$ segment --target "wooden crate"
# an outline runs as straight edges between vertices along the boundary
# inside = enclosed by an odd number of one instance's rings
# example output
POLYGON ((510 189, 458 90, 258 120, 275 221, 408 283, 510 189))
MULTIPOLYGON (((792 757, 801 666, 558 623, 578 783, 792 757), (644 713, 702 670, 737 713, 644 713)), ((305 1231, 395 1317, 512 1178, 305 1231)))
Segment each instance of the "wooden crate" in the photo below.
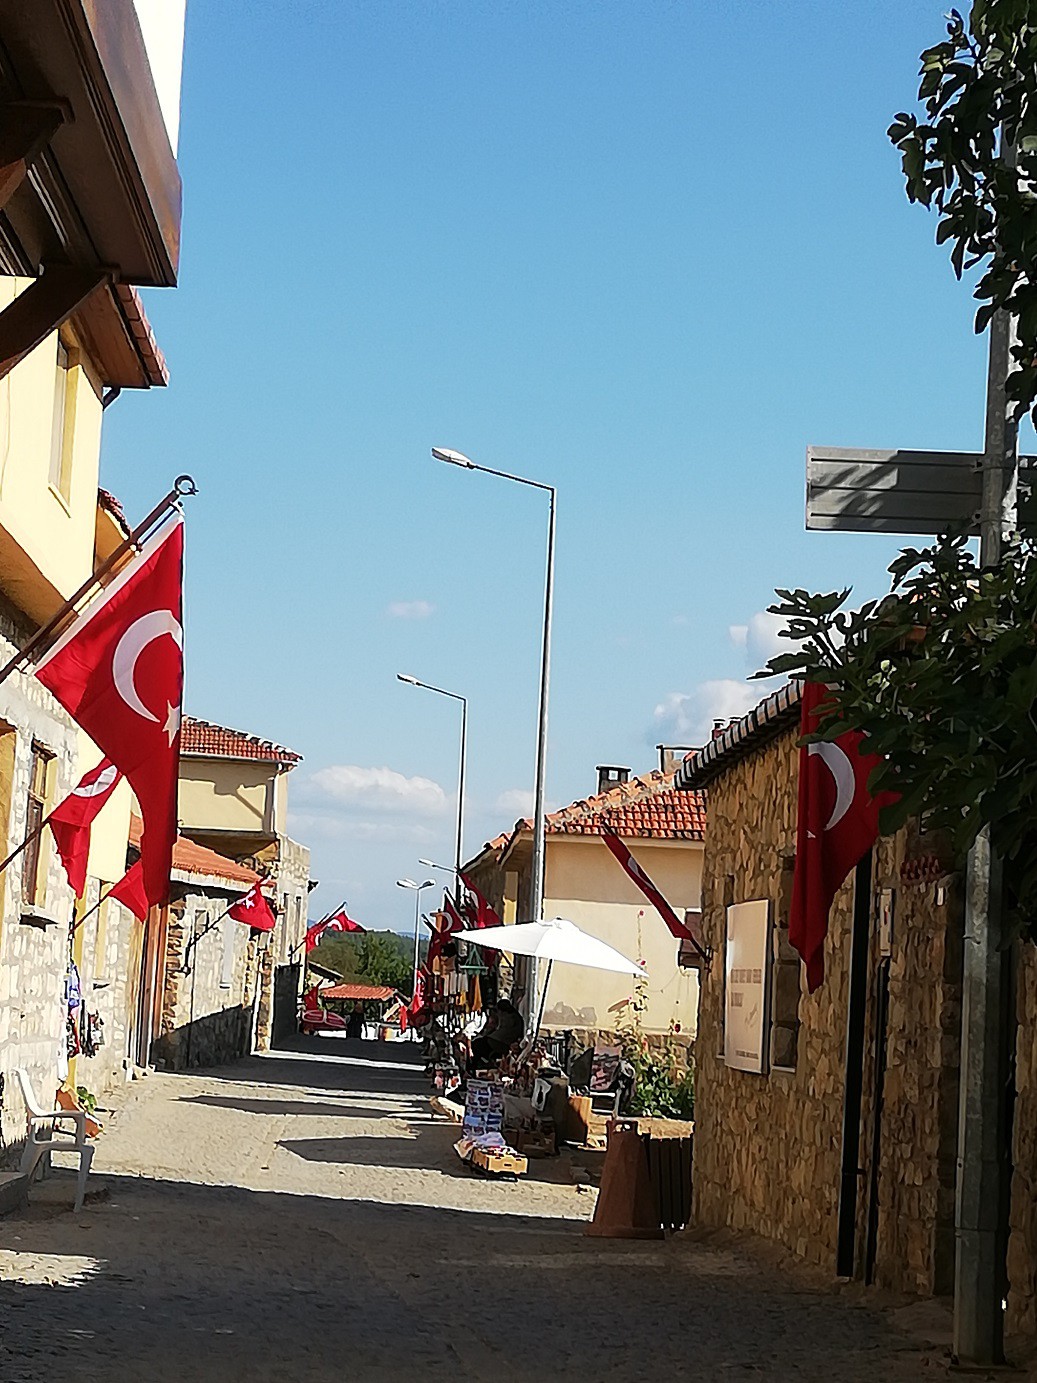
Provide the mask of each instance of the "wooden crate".
POLYGON ((514 1153, 495 1152, 477 1149, 470 1159, 472 1165, 491 1175, 503 1175, 518 1176, 524 1174, 528 1168, 528 1162, 525 1157, 514 1153))

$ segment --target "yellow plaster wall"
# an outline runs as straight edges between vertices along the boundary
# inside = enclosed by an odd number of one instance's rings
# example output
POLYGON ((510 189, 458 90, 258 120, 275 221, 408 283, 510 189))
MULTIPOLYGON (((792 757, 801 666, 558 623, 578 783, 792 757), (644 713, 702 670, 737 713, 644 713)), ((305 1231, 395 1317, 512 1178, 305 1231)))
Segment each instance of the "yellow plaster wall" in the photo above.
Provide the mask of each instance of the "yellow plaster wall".
MULTIPOLYGON (((630 880, 599 837, 548 837, 545 888, 545 916, 562 915, 633 960, 644 959, 648 969, 648 1008, 640 1021, 645 1031, 664 1032, 677 1022, 684 1034, 693 1035, 697 1020, 698 974, 678 968, 676 961, 678 947, 658 913, 630 880)), ((615 1027, 622 1015, 608 1010, 633 994, 634 978, 558 963, 553 967, 545 1020, 550 1026, 615 1027)), ((700 905, 702 844, 686 842, 627 841, 628 846, 678 914, 700 905)))
MULTIPOLYGON (((52 333, 0 383, 0 580, 6 593, 33 618, 42 619, 83 581, 93 563, 102 410, 100 386, 82 361, 71 366, 65 419, 72 446, 71 482, 68 503, 49 485, 57 362, 57 333, 52 333)), ((25 279, 0 278, 0 311, 29 283, 25 279)))
POLYGON ((195 830, 223 830, 241 832, 272 831, 276 829, 272 801, 276 793, 273 783, 274 766, 270 764, 182 757, 180 767, 178 815, 182 825, 195 830))

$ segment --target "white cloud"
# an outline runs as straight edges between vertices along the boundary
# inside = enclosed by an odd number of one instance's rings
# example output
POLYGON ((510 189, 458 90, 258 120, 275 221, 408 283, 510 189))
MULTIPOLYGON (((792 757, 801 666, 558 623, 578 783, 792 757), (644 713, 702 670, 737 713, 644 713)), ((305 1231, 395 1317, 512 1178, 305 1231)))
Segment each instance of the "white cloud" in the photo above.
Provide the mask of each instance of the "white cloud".
POLYGON ((749 631, 749 625, 731 625, 728 630, 731 643, 738 648, 745 649, 747 646, 749 631))
POLYGON ((755 685, 731 679, 706 681, 689 693, 670 692, 654 709, 654 732, 663 742, 699 746, 705 744, 711 737, 714 719, 728 720, 745 714, 760 700, 760 691, 755 685))
POLYGON ((379 812, 404 812, 419 816, 439 816, 448 809, 448 798, 442 787, 432 780, 420 776, 408 777, 387 767, 365 767, 354 765, 333 765, 313 773, 306 781, 309 799, 320 799, 350 808, 379 812))
POLYGON ((779 654, 794 651, 795 643, 779 635, 786 627, 786 620, 765 610, 753 614, 748 623, 746 640, 744 646, 751 662, 760 669, 772 658, 779 654))
POLYGON ((501 792, 495 801, 493 811, 507 817, 510 825, 514 820, 532 815, 534 804, 534 795, 531 790, 515 788, 501 792))
POLYGON ((425 600, 413 600, 411 601, 395 601, 390 603, 387 608, 387 614, 392 618, 408 620, 419 620, 429 618, 435 611, 435 605, 425 600))

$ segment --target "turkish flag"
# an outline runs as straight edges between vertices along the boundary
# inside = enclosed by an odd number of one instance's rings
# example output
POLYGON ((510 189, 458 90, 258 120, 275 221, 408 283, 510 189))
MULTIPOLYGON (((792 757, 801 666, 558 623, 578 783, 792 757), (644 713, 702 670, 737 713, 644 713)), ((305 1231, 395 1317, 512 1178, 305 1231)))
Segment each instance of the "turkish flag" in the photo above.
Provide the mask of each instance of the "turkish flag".
POLYGON ((479 928, 483 928, 502 925, 502 920, 476 885, 471 881, 469 877, 462 873, 461 877, 465 886, 475 900, 476 907, 475 926, 479 928))
POLYGON ((365 933, 367 929, 357 922, 350 918, 343 907, 329 918, 324 924, 324 932, 336 931, 347 933, 365 933))
POLYGON ((346 933, 366 933, 366 928, 348 917, 344 906, 326 919, 311 925, 307 930, 305 943, 307 953, 315 948, 325 937, 326 933, 335 931, 346 933))
MULTIPOLYGON (((846 878, 878 838, 878 809, 895 800, 895 794, 885 792, 873 799, 867 788, 869 776, 882 757, 859 752, 863 734, 850 730, 833 741, 805 744, 800 748, 797 842, 788 940, 805 962, 809 992, 815 992, 824 978, 823 950, 832 900, 846 878)), ((830 698, 830 689, 822 683, 805 683, 801 703, 801 735, 813 733, 818 727, 818 707, 830 698)))
POLYGON ((146 920, 149 910, 149 901, 145 891, 143 867, 143 860, 138 858, 121 880, 111 887, 107 896, 115 899, 122 904, 142 922, 146 920))
POLYGON ((36 666, 36 675, 129 781, 139 803, 144 825, 141 854, 144 890, 150 904, 159 905, 168 899, 172 852, 176 831, 177 783, 183 677, 182 590, 183 518, 179 515, 163 524, 137 555, 77 618, 36 666))
POLYGON ((675 939, 696 941, 688 926, 676 914, 665 898, 613 829, 604 823, 601 828, 604 842, 631 880, 652 903, 675 939))
POLYGON ((467 929, 466 923, 448 892, 444 896, 443 911, 448 919, 448 924, 443 930, 444 938, 454 933, 467 929))
POLYGON ((266 880, 259 880, 228 909, 228 915, 233 919, 247 925, 255 931, 270 932, 275 928, 276 918, 267 899, 260 891, 266 880))
POLYGON ((96 816, 111 796, 122 776, 116 766, 105 758, 94 768, 88 771, 69 795, 51 812, 48 822, 75 898, 80 898, 85 890, 91 825, 96 816))

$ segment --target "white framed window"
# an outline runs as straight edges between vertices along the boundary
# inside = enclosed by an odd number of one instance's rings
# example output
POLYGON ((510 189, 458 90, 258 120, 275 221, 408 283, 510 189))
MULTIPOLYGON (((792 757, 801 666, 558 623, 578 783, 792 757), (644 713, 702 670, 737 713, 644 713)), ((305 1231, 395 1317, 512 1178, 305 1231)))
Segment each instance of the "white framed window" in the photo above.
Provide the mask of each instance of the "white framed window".
POLYGON ((49 481, 51 488, 67 505, 70 501, 74 418, 73 370, 76 363, 73 353, 58 336, 57 345, 52 424, 49 481))

